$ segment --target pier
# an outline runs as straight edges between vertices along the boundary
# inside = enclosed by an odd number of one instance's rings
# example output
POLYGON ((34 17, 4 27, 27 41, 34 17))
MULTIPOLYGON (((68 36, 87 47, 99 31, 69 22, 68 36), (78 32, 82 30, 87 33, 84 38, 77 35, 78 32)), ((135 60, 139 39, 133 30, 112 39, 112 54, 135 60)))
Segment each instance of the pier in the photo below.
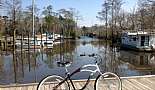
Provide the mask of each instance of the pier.
MULTIPOLYGON (((154 90, 155 88, 155 76, 153 75, 148 75, 144 76, 137 76, 125 77, 121 77, 122 81, 122 90, 154 90)), ((16 84, 12 85, 2 85, 0 86, 0 90, 37 90, 37 87, 38 83, 32 83, 30 84, 18 84, 14 85, 16 84)), ((76 86, 76 88, 80 88, 81 84, 82 86, 85 81, 86 80, 75 80, 74 82, 76 86)), ((94 80, 91 80, 91 81, 85 90, 93 90, 93 88, 94 80)), ((103 90, 107 90, 107 88, 103 87, 102 86, 103 90)), ((45 87, 47 88, 50 86, 45 87)))

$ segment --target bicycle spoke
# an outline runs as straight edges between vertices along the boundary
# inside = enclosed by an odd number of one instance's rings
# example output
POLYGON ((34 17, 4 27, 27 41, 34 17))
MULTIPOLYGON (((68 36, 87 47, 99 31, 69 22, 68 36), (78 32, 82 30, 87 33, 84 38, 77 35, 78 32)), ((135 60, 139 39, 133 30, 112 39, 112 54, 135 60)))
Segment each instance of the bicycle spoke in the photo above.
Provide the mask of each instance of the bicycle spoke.
POLYGON ((115 76, 111 76, 115 74, 112 74, 112 75, 107 76, 109 77, 106 76, 106 77, 102 75, 97 79, 96 86, 96 90, 121 90, 121 82, 118 76, 117 78, 116 75, 115 76))
POLYGON ((68 84, 69 83, 65 82, 60 85, 59 84, 62 80, 63 82, 63 78, 59 76, 51 76, 47 77, 40 82, 38 86, 38 90, 69 90, 68 85, 68 84))
POLYGON ((118 81, 116 80, 105 80, 101 79, 103 80, 99 80, 99 87, 103 87, 107 90, 117 90, 119 87, 118 81))

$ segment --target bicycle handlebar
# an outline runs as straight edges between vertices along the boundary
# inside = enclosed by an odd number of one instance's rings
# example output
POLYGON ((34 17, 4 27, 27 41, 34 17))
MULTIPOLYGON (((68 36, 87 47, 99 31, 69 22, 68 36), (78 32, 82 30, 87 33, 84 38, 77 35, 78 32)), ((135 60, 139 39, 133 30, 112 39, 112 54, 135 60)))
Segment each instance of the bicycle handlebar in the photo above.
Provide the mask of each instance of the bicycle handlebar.
POLYGON ((80 54, 80 56, 87 56, 92 57, 96 56, 96 54, 92 53, 94 54, 80 54))

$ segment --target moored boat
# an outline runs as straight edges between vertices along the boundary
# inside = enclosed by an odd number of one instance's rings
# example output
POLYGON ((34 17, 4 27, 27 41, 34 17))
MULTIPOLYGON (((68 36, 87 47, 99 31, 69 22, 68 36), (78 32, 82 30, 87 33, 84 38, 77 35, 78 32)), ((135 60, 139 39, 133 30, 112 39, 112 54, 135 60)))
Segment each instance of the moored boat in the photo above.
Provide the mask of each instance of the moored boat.
POLYGON ((140 31, 136 31, 138 32, 126 32, 122 33, 121 42, 121 48, 125 49, 129 49, 139 51, 155 51, 155 35, 153 34, 149 34, 151 33, 140 31))
POLYGON ((44 48, 53 48, 54 40, 52 37, 46 36, 44 33, 41 37, 41 35, 36 35, 35 39, 33 38, 23 38, 23 40, 22 45, 21 42, 22 39, 17 39, 16 42, 16 46, 19 47, 23 46, 24 49, 28 49, 28 48, 32 49, 33 48, 37 49, 44 48))

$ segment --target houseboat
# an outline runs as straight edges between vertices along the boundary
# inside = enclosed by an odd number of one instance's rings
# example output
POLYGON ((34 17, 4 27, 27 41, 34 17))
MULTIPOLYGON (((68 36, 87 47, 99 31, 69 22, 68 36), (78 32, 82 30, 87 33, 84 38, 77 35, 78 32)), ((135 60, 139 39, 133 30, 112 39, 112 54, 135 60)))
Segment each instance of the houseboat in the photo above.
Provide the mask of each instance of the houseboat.
POLYGON ((136 31, 138 32, 126 32, 122 33, 121 42, 121 48, 126 49, 130 49, 138 51, 155 51, 155 35, 153 34, 149 34, 151 33, 140 31, 136 31))

